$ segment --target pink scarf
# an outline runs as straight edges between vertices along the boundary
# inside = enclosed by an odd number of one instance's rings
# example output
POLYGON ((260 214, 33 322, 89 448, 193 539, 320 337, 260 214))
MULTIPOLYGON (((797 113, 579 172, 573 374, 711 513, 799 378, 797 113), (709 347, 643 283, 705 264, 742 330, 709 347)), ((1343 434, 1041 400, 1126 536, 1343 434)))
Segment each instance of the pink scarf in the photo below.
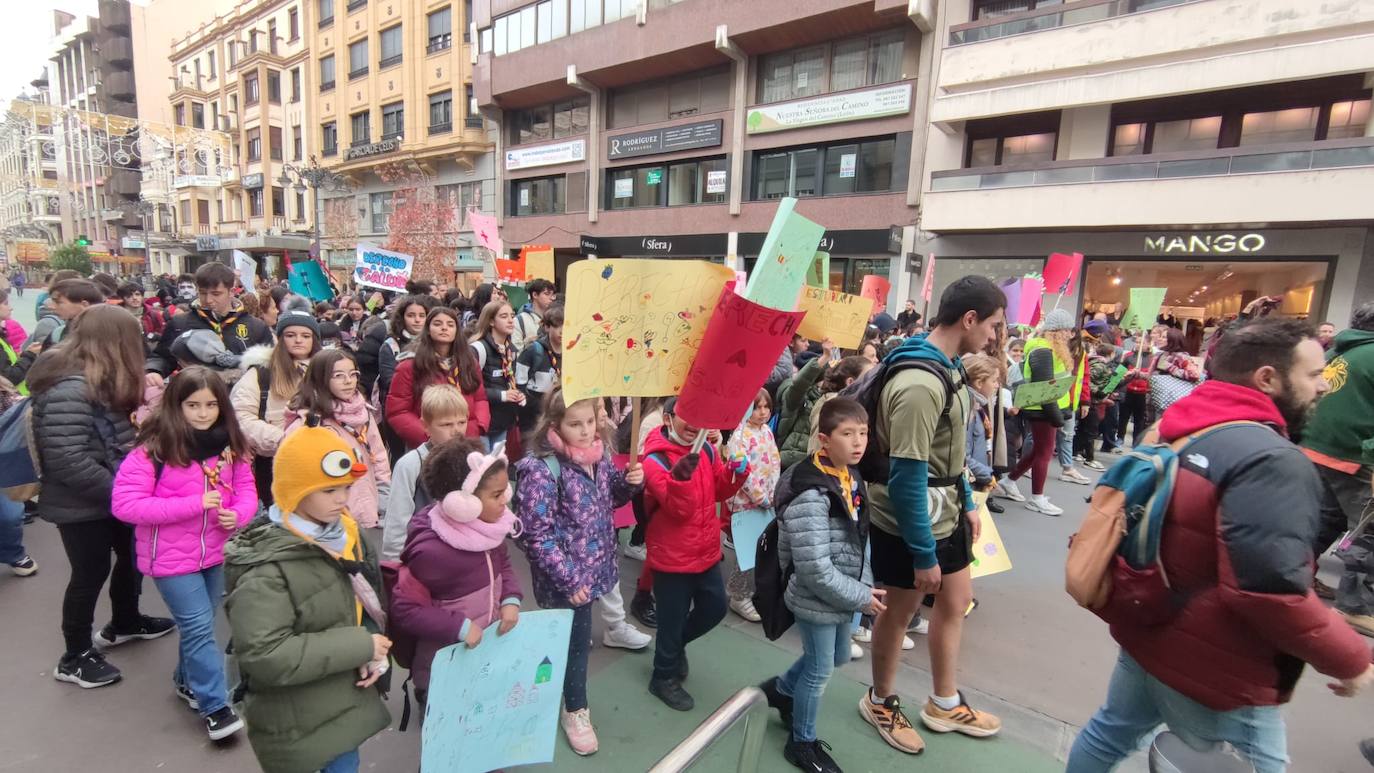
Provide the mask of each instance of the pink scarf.
POLYGON ((519 536, 519 522, 509 508, 504 509, 500 518, 495 523, 489 523, 476 519, 460 523, 447 515, 443 501, 430 509, 431 527, 444 543, 458 550, 470 552, 483 552, 499 546, 508 535, 519 536))
POLYGON ((347 401, 334 400, 334 419, 354 432, 365 428, 371 417, 369 407, 367 402, 360 392, 355 391, 353 398, 347 401))
POLYGON ((598 437, 591 446, 583 448, 569 448, 559 434, 551 427, 547 435, 547 440, 556 453, 567 458, 579 465, 594 466, 602 460, 605 452, 602 440, 598 437))

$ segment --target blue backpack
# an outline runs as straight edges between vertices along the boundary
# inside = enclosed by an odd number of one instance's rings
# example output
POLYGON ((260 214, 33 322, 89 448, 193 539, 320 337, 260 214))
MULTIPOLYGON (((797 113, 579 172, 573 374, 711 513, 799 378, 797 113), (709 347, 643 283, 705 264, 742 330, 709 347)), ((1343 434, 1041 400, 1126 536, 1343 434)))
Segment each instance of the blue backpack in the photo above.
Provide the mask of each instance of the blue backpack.
POLYGON ((0 493, 13 501, 22 502, 31 498, 38 492, 40 476, 32 435, 31 398, 26 398, 13 404, 0 415, 0 493))

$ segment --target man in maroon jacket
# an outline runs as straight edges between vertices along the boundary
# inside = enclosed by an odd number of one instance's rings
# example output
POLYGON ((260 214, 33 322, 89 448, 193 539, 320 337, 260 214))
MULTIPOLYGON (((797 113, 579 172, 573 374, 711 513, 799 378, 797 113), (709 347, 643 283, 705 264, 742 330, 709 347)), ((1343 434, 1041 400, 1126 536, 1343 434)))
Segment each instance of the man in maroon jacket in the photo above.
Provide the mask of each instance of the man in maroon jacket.
POLYGON ((1312 464, 1291 441, 1326 388, 1323 351, 1309 327, 1298 321, 1265 318, 1227 332, 1210 359, 1211 378, 1166 411, 1158 428, 1162 442, 1171 442, 1224 422, 1250 422, 1221 428, 1193 442, 1181 454, 1178 475, 1163 530, 1159 556, 1181 607, 1172 620, 1158 626, 1115 624, 1110 631, 1122 649, 1105 702, 1079 735, 1068 761, 1067 773, 1110 771, 1163 722, 1192 747, 1203 750, 1228 741, 1262 773, 1275 773, 1287 769, 1286 737, 1280 706, 1288 701, 1306 663, 1338 680, 1329 687, 1347 698, 1374 681, 1369 645, 1313 594, 1314 541, 1320 522, 1321 482, 1312 464))

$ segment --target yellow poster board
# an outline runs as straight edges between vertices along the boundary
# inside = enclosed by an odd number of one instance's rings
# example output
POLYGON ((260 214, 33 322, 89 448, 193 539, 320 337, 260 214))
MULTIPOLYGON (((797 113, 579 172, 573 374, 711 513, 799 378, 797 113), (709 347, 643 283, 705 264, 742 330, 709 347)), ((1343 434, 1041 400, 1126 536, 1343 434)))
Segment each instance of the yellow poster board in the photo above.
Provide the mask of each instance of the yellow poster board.
POLYGON ((807 285, 803 289, 797 309, 806 313, 798 332, 806 338, 819 341, 828 337, 840 348, 854 349, 858 347, 872 313, 874 304, 874 299, 807 285))
POLYGON ((994 520, 986 505, 987 493, 974 492, 974 500, 977 506, 982 526, 979 540, 973 545, 973 561, 970 571, 971 578, 977 578, 1007 571, 1012 568, 1012 563, 998 531, 994 520))
POLYGON ((680 392, 726 282, 735 278, 735 273, 727 267, 703 261, 612 259, 574 262, 567 271, 567 299, 563 337, 562 385, 567 402, 598 396, 670 396, 680 392))
POLYGON ((554 250, 552 246, 543 245, 539 246, 527 245, 522 250, 525 260, 525 276, 526 280, 541 279, 553 281, 555 276, 554 250))

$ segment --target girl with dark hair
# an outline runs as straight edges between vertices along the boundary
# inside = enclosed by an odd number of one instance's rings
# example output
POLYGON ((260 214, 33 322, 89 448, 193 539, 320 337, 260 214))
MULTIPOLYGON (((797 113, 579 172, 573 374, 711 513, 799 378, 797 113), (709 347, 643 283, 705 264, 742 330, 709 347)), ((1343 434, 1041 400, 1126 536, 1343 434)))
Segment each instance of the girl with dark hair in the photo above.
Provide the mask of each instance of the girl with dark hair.
POLYGON ((94 645, 92 632, 95 609, 106 579, 111 579, 110 595, 113 620, 94 636, 106 648, 135 639, 152 639, 171 632, 174 621, 142 615, 138 605, 141 577, 134 563, 132 529, 111 515, 111 498, 115 473, 135 440, 130 415, 138 406, 143 393, 144 348, 139 322, 123 309, 101 304, 87 309, 73 319, 61 344, 40 356, 29 372, 33 434, 43 486, 37 509, 39 516, 56 525, 72 569, 61 612, 65 651, 53 673, 54 678, 86 688, 100 687, 120 680, 121 674, 94 645), (111 575, 111 553, 115 558, 111 575))
POLYGON ((223 547, 231 535, 250 521, 258 509, 248 446, 230 406, 228 389, 218 374, 203 366, 191 366, 172 376, 159 408, 139 430, 137 445, 120 467, 113 484, 112 511, 116 518, 133 525, 139 570, 152 578, 177 623, 180 637, 179 660, 174 676, 175 693, 202 716, 210 740, 219 740, 242 729, 243 723, 230 705, 221 651, 214 634, 215 617, 223 592, 223 547))
POLYGON ((511 337, 515 329, 515 314, 510 304, 504 301, 493 301, 482 309, 471 338, 471 346, 480 370, 491 415, 491 425, 484 436, 489 449, 499 442, 504 442, 510 429, 516 425, 520 410, 526 403, 526 394, 517 388, 515 372, 517 353, 511 342, 511 337))
POLYGON ((337 321, 343 345, 351 351, 357 351, 361 343, 362 327, 368 317, 363 298, 359 295, 348 297, 342 307, 343 313, 337 321))
POLYGON ((473 324, 477 316, 485 306, 495 300, 508 300, 505 292, 500 286, 488 283, 480 284, 473 292, 468 308, 462 315, 464 327, 473 324))
POLYGON ((359 387, 365 396, 372 397, 376 384, 377 406, 383 406, 390 388, 399 355, 416 340, 423 329, 428 312, 437 305, 437 301, 429 295, 407 295, 398 300, 391 314, 389 325, 372 327, 365 335, 357 353, 360 373, 359 387))
POLYGON ((407 447, 413 449, 426 441, 427 435, 420 417, 420 399, 425 387, 439 383, 449 383, 459 388, 469 405, 468 437, 480 437, 486 434, 491 423, 490 409, 474 352, 459 340, 459 320, 457 312, 446 307, 436 307, 430 311, 413 350, 401 354, 391 390, 386 401, 386 421, 407 447))
POLYGON ((358 370, 352 354, 344 349, 325 349, 311 358, 297 393, 290 403, 285 428, 285 436, 304 426, 322 426, 331 430, 348 444, 358 459, 367 465, 367 472, 350 487, 347 499, 347 510, 361 527, 372 528, 379 526, 381 513, 385 512, 390 492, 390 460, 372 408, 358 389, 358 370))
POLYGON ((1165 329, 1162 350, 1155 360, 1151 371, 1149 394, 1153 420, 1157 421, 1171 405, 1189 394, 1202 380, 1202 372, 1196 361, 1190 356, 1187 338, 1184 332, 1175 326, 1165 329))

